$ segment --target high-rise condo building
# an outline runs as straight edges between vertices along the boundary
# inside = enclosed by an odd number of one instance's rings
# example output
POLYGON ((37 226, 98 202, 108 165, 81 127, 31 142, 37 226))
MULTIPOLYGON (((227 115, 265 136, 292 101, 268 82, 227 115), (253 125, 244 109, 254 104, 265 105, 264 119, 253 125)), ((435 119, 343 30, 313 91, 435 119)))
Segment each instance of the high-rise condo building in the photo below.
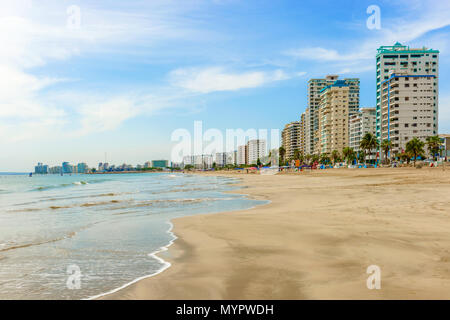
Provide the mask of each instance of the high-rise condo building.
POLYGON ((301 131, 300 122, 295 121, 285 125, 284 129, 282 131, 282 145, 286 151, 285 156, 286 159, 293 159, 294 157, 295 149, 300 151, 301 147, 300 132, 301 131))
POLYGON ((345 80, 337 80, 334 84, 327 86, 321 90, 321 97, 319 111, 319 140, 316 149, 317 149, 316 153, 324 153, 330 155, 334 149, 341 152, 343 148, 348 146, 348 141, 349 137, 348 133, 349 127, 349 107, 350 87, 345 80))
POLYGON ((300 123, 300 135, 299 133, 300 139, 300 151, 304 154, 306 154, 305 144, 305 140, 306 122, 306 112, 304 112, 301 114, 300 123))
MULTIPOLYGON (((357 114, 350 116, 349 121, 349 145, 354 151, 359 152, 360 150, 360 143, 362 139, 366 133, 371 133, 375 135, 376 127, 376 108, 361 108, 357 114)), ((375 159, 376 154, 374 153, 371 158, 375 159)))
MULTIPOLYGON (((404 82, 407 76, 409 82, 414 78, 425 79, 429 76, 432 80, 432 92, 425 92, 427 95, 420 95, 420 90, 430 90, 410 87, 398 87, 397 102, 401 102, 401 108, 405 111, 410 108, 418 110, 416 107, 424 106, 424 102, 428 104, 429 93, 432 93, 432 116, 433 122, 431 127, 433 136, 438 134, 438 101, 439 51, 426 48, 412 48, 402 45, 398 42, 393 46, 382 46, 378 49, 376 57, 376 72, 377 76, 376 83, 376 134, 379 141, 382 136, 382 87, 384 81, 386 83, 392 77, 391 71, 396 74, 402 74, 404 82), (412 94, 416 94, 415 101, 411 100, 405 100, 406 96, 402 91, 412 89, 412 94)), ((428 111, 423 111, 428 114, 416 115, 410 115, 408 120, 403 115, 399 117, 406 121, 409 129, 412 123, 415 122, 419 125, 424 122, 426 127, 429 123, 422 121, 424 116, 429 117, 428 111)), ((424 136, 419 131, 414 134, 420 135, 424 136)), ((421 81, 415 80, 418 86, 421 81)), ((424 130, 416 127, 416 130, 424 130)), ((412 111, 417 113, 422 111, 412 111)))
POLYGON ((415 137, 420 139, 425 142, 427 137, 437 135, 437 114, 436 104, 437 98, 436 94, 437 80, 436 76, 432 75, 412 75, 408 72, 397 72, 391 71, 389 78, 381 83, 381 127, 380 129, 381 141, 388 140, 392 142, 392 153, 401 153, 406 149, 406 145, 408 141, 415 137))
POLYGON ((247 145, 240 145, 242 146, 238 146, 237 155, 237 165, 245 165, 249 162, 247 162, 248 155, 247 157, 248 152, 248 148, 247 145))
POLYGON ((311 123, 311 108, 307 107, 304 113, 304 124, 303 126, 304 130, 303 134, 304 138, 304 145, 303 149, 305 154, 312 154, 312 144, 313 142, 311 134, 312 130, 311 123))
POLYGON ((225 152, 219 152, 215 154, 215 160, 216 166, 220 167, 224 167, 227 163, 227 153, 225 152))
MULTIPOLYGON (((326 87, 334 84, 338 79, 339 75, 328 75, 323 79, 310 79, 308 82, 308 101, 307 114, 305 118, 306 122, 305 143, 305 152, 311 154, 316 153, 320 153, 319 146, 319 109, 321 102, 321 91, 326 87)), ((360 81, 356 78, 346 78, 342 80, 348 87, 348 101, 349 109, 348 111, 350 116, 357 113, 359 110, 360 81)))
POLYGON ((260 160, 264 157, 266 156, 266 141, 261 139, 252 139, 254 140, 249 140, 247 143, 247 164, 257 164, 258 159, 260 160))

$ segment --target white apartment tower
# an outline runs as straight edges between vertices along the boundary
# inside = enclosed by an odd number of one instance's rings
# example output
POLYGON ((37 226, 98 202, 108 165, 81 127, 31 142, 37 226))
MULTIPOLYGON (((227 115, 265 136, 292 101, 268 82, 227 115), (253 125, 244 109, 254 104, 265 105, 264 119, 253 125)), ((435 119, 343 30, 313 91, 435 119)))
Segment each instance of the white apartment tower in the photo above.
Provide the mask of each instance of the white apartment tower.
MULTIPOLYGON (((349 145, 354 151, 359 152, 360 150, 360 143, 362 139, 366 133, 371 133, 375 135, 376 127, 376 108, 361 108, 359 113, 351 116, 349 120, 349 145)), ((376 154, 374 153, 370 156, 371 160, 376 158, 376 154)))
POLYGON ((256 139, 252 140, 249 140, 247 144, 247 164, 256 164, 258 159, 262 160, 261 159, 266 156, 266 141, 261 139, 256 139))
POLYGON ((402 153, 406 148, 407 142, 413 138, 416 137, 425 142, 427 137, 437 135, 437 98, 436 94, 437 80, 436 76, 432 75, 417 75, 411 76, 410 72, 397 72, 391 71, 389 78, 381 83, 381 114, 380 141, 387 140, 392 141, 392 153, 402 153))
POLYGON ((247 160, 247 154, 248 152, 247 145, 240 145, 242 146, 238 146, 237 155, 237 165, 245 165, 248 163, 247 160))
MULTIPOLYGON (((402 45, 398 42, 393 46, 382 46, 378 49, 376 57, 376 67, 377 77, 376 96, 377 100, 376 109, 376 132, 377 138, 381 141, 382 135, 382 126, 383 82, 386 87, 388 81, 393 85, 393 81, 403 82, 410 81, 415 81, 418 86, 429 81, 427 78, 432 79, 431 83, 432 89, 426 88, 399 86, 395 91, 398 91, 396 98, 398 98, 397 102, 401 102, 398 107, 397 112, 401 108, 405 113, 407 109, 412 109, 417 110, 412 112, 426 113, 426 117, 430 116, 428 109, 429 98, 431 97, 432 117, 432 125, 428 128, 428 122, 423 121, 425 114, 415 116, 411 114, 411 118, 407 120, 402 116, 409 126, 414 122, 420 127, 424 122, 427 129, 431 128, 431 132, 420 131, 414 132, 419 136, 424 136, 429 133, 433 135, 438 135, 438 99, 439 91, 438 87, 439 79, 439 51, 426 48, 412 48, 402 45), (394 80, 390 79, 391 77, 395 78, 394 74, 402 75, 402 79, 394 80), (414 100, 404 100, 409 94, 414 94, 414 100), (420 111, 418 107, 423 106, 426 104, 427 110, 420 111), (427 81, 416 80, 412 80, 416 78, 427 81), (422 92, 419 90, 432 90, 422 92), (405 90, 410 92, 404 93, 405 90)), ((425 128, 419 129, 416 126, 414 130, 425 130, 425 128)), ((383 95, 390 100, 392 97, 383 95)), ((384 139, 390 135, 384 134, 384 139)), ((429 84, 424 84, 425 87, 429 87, 429 84)))
POLYGON ((282 132, 282 145, 285 149, 286 152, 285 157, 288 159, 293 159, 296 150, 302 151, 301 148, 301 131, 300 122, 296 121, 286 124, 282 132))
MULTIPOLYGON (((337 75, 328 75, 323 79, 310 79, 308 82, 308 105, 305 116, 305 152, 308 154, 319 153, 321 150, 317 150, 319 145, 319 109, 321 101, 321 91, 326 87, 334 84, 338 80, 339 76, 337 75)), ((349 109, 348 112, 350 116, 357 113, 359 110, 360 81, 356 78, 347 78, 343 80, 349 87, 348 100, 349 109)))

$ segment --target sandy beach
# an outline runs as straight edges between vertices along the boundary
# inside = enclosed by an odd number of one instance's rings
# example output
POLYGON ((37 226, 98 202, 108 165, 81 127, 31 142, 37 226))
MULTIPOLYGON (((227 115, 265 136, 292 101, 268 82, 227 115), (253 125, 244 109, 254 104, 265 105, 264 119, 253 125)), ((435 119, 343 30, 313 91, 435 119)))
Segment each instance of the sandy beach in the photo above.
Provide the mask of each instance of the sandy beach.
POLYGON ((290 174, 270 175, 219 173, 223 175, 240 177, 243 188, 234 192, 248 194, 251 198, 271 200, 270 204, 259 206, 249 210, 178 218, 174 220, 174 232, 178 238, 170 248, 159 256, 173 265, 167 270, 153 277, 142 280, 104 298, 109 299, 450 299, 450 169, 434 168, 399 168, 395 169, 338 169, 290 174), (367 269, 372 264, 381 268, 381 290, 369 290, 366 285, 367 269))

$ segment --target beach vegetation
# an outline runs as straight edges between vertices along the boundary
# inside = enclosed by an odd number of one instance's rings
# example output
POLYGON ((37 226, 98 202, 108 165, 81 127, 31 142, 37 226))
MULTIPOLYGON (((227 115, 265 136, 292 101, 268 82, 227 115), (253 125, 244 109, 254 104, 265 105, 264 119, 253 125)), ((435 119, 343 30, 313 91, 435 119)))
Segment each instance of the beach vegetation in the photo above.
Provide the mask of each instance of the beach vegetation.
POLYGON ((344 147, 342 151, 343 158, 346 160, 347 164, 347 165, 351 164, 356 157, 355 151, 350 147, 344 147))
POLYGON ((437 160, 437 155, 439 155, 440 150, 442 143, 441 138, 438 136, 431 136, 426 138, 426 143, 428 151, 433 159, 433 160, 437 160))
POLYGON ((424 152, 425 154, 424 149, 425 143, 416 137, 415 137, 409 141, 406 145, 406 153, 413 157, 414 167, 416 166, 416 161, 419 156, 423 158, 424 152))
POLYGON ((392 148, 392 142, 389 140, 383 140, 381 144, 381 148, 384 153, 384 159, 386 164, 390 163, 390 160, 388 156, 389 152, 392 148))
POLYGON ((341 158, 340 154, 338 150, 333 150, 331 154, 331 158, 333 162, 333 166, 334 165, 341 160, 341 158))
MULTIPOLYGON (((365 151, 365 155, 370 157, 371 153, 371 151, 378 148, 379 144, 379 143, 374 134, 373 134, 369 132, 365 134, 361 140, 360 144, 360 148, 365 151)), ((364 160, 366 164, 367 162, 367 157, 364 160)))

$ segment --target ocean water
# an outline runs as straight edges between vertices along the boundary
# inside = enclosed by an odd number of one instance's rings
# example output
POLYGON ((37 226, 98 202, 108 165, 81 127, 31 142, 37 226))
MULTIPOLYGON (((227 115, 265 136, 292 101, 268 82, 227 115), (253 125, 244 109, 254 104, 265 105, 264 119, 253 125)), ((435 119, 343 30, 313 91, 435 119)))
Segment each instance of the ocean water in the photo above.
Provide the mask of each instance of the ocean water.
POLYGON ((80 299, 92 297, 118 288, 138 278, 154 274, 167 267, 166 263, 152 254, 171 243, 175 237, 171 232, 171 219, 182 216, 250 208, 264 202, 248 199, 243 195, 224 193, 224 191, 236 189, 237 180, 230 178, 200 176, 177 173, 149 173, 145 174, 69 175, 49 175, 29 177, 25 175, 0 175, 0 299, 80 299))

